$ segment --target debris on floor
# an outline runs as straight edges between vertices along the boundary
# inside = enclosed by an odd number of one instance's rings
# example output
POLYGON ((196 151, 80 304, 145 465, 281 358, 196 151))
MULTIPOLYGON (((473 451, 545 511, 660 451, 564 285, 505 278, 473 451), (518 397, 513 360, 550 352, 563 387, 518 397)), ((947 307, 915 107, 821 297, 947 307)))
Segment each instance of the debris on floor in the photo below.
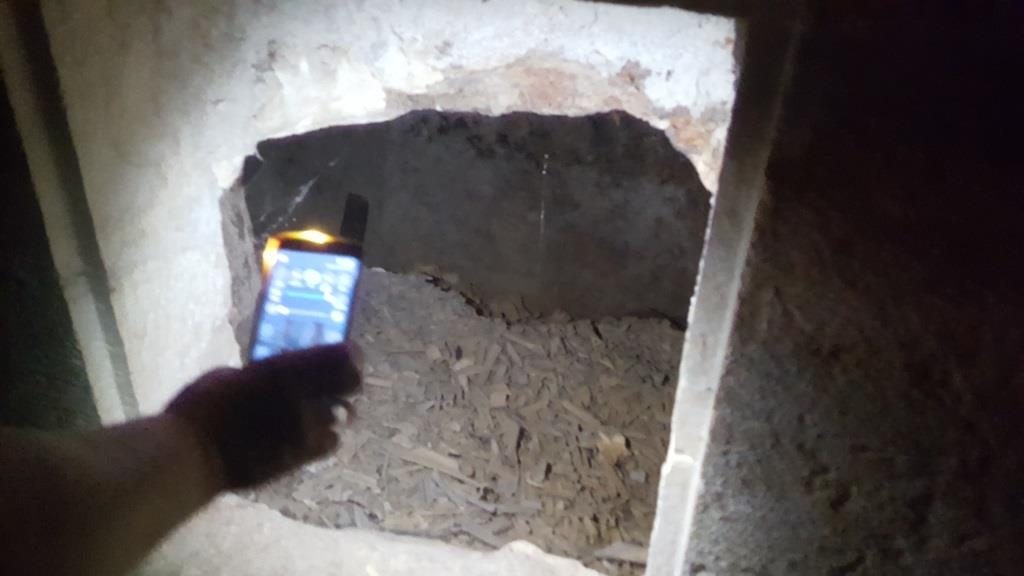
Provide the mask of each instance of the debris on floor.
POLYGON ((353 337, 365 351, 364 391, 355 401, 358 417, 342 434, 341 444, 333 455, 246 495, 294 518, 326 527, 360 527, 435 538, 474 547, 495 548, 515 540, 526 540, 549 552, 575 558, 609 574, 640 574, 655 508, 659 472, 667 447, 672 401, 683 334, 663 320, 629 318, 588 322, 557 318, 515 324, 480 316, 455 292, 441 290, 422 277, 369 270, 364 274, 353 337))

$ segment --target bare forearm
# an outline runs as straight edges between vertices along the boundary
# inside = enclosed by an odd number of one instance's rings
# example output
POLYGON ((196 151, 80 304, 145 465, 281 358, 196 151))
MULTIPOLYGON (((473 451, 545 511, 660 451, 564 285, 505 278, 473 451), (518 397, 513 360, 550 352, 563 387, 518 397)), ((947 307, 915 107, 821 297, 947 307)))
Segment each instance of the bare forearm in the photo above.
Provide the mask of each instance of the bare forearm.
POLYGON ((95 457, 107 460, 101 471, 106 475, 96 488, 98 494, 92 498, 98 514, 89 533, 107 535, 94 541, 89 553, 106 568, 98 573, 116 574, 133 566, 166 534, 213 498, 223 487, 214 455, 200 443, 193 430, 172 416, 161 415, 98 432, 97 437, 92 439, 95 457), (111 456, 123 459, 112 463, 111 456))
POLYGON ((122 574, 136 564, 163 536, 216 495, 223 485, 214 458, 185 424, 166 414, 76 437, 0 431, 0 532, 6 536, 0 548, 7 548, 0 563, 14 562, 9 573, 30 574, 122 574))
POLYGON ((205 374, 180 393, 161 415, 82 435, 58 435, 0 430, 0 574, 92 575, 115 576, 132 569, 160 539, 223 489, 255 486, 305 462, 329 453, 338 443, 331 409, 360 388, 360 374, 344 345, 332 345, 285 354, 238 369, 222 368, 205 374))

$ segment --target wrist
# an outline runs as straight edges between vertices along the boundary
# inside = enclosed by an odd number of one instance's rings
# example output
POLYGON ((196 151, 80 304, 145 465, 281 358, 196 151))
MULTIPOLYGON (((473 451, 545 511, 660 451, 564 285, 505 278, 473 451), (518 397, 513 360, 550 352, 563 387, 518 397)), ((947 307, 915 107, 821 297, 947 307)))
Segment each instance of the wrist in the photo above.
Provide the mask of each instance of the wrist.
POLYGON ((175 437, 181 442, 183 451, 194 456, 204 486, 209 493, 211 497, 228 488, 227 477, 223 460, 216 444, 204 428, 184 415, 169 410, 157 417, 164 421, 175 437))

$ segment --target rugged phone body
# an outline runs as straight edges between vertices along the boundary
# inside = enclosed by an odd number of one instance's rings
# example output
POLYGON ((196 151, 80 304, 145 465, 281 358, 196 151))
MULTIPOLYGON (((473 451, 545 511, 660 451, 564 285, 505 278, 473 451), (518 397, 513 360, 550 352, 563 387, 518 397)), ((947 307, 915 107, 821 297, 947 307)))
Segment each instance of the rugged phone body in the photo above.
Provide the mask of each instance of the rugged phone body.
POLYGON ((262 285, 249 346, 249 361, 258 361, 286 351, 342 342, 348 339, 351 328, 356 293, 362 271, 362 245, 368 213, 368 201, 359 195, 350 194, 346 200, 340 236, 332 236, 316 230, 280 233, 269 238, 262 254, 262 285))
POLYGON ((249 353, 249 361, 258 361, 286 351, 342 342, 348 338, 357 288, 362 268, 362 246, 313 230, 275 235, 269 239, 263 253, 263 282, 255 318, 249 353))

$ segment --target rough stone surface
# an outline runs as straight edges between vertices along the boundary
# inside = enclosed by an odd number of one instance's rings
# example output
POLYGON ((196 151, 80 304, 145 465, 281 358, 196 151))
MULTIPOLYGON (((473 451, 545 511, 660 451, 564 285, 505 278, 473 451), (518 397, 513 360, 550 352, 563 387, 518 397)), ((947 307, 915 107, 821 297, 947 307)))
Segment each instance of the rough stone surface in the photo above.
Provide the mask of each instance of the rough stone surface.
POLYGON ((608 574, 639 574, 643 564, 595 558, 602 548, 627 545, 645 553, 655 509, 659 470, 668 446, 670 411, 683 334, 664 320, 627 318, 593 321, 543 320, 512 324, 479 315, 455 292, 432 285, 427 277, 368 270, 361 281, 352 336, 364 351, 365 392, 354 400, 358 416, 344 431, 336 453, 247 495, 288 515, 323 527, 363 527, 436 538, 475 547, 490 548, 525 539, 548 552, 579 559, 608 574))
POLYGON ((462 576, 601 576, 576 561, 548 555, 529 543, 517 541, 490 552, 473 550, 429 540, 358 529, 335 530, 317 527, 288 519, 262 505, 228 495, 218 499, 168 539, 138 572, 148 576, 166 576, 186 574, 192 576, 276 576, 296 574, 311 576, 416 576, 438 574, 462 576))
POLYGON ((1017 29, 959 13, 941 18, 855 26, 829 25, 807 35, 785 110, 783 125, 768 172, 769 187, 759 212, 703 475, 703 489, 684 574, 1019 574, 1022 563, 1021 423, 1024 341, 1022 239, 1018 157, 1000 131, 1018 111, 1019 94, 1007 93, 1004 71, 1021 67, 1017 29), (946 32, 955 27, 964 42, 948 43, 946 32))
POLYGON ((722 182, 709 223, 697 284, 689 314, 671 427, 672 435, 659 489, 658 507, 649 548, 648 576, 678 576, 683 572, 700 486, 700 474, 715 413, 715 402, 734 324, 735 310, 758 208, 765 189, 766 169, 776 134, 785 87, 792 72, 799 37, 800 23, 774 20, 756 20, 744 27, 744 70, 738 85, 733 125, 730 131, 729 151, 723 164, 722 182))
POLYGON ((647 552, 646 575, 675 574, 680 573, 679 567, 683 565, 688 543, 682 541, 688 531, 680 528, 693 516, 689 509, 692 501, 693 486, 699 479, 696 462, 692 459, 679 458, 669 454, 662 466, 658 491, 656 515, 647 552))
POLYGON ((496 114, 520 110, 573 115, 621 109, 664 130, 677 148, 689 156, 708 188, 713 190, 733 96, 733 21, 666 8, 637 8, 586 2, 494 0, 413 4, 393 2, 340 3, 328 0, 281 3, 199 0, 185 2, 48 0, 43 7, 96 231, 113 292, 113 304, 142 413, 160 408, 188 379, 213 366, 240 359, 226 312, 231 308, 231 285, 221 229, 220 195, 239 177, 243 160, 259 141, 335 125, 385 120, 416 109, 433 107, 496 114))
POLYGON ((261 164, 244 187, 256 252, 261 249, 269 232, 310 227, 337 231, 347 194, 356 192, 369 198, 371 215, 365 247, 365 263, 396 272, 425 271, 446 280, 489 312, 515 318, 563 311, 576 318, 631 315, 666 316, 683 325, 699 261, 710 198, 689 161, 671 146, 663 133, 623 112, 577 117, 518 114, 492 117, 416 111, 387 123, 332 128, 258 145, 261 164))

